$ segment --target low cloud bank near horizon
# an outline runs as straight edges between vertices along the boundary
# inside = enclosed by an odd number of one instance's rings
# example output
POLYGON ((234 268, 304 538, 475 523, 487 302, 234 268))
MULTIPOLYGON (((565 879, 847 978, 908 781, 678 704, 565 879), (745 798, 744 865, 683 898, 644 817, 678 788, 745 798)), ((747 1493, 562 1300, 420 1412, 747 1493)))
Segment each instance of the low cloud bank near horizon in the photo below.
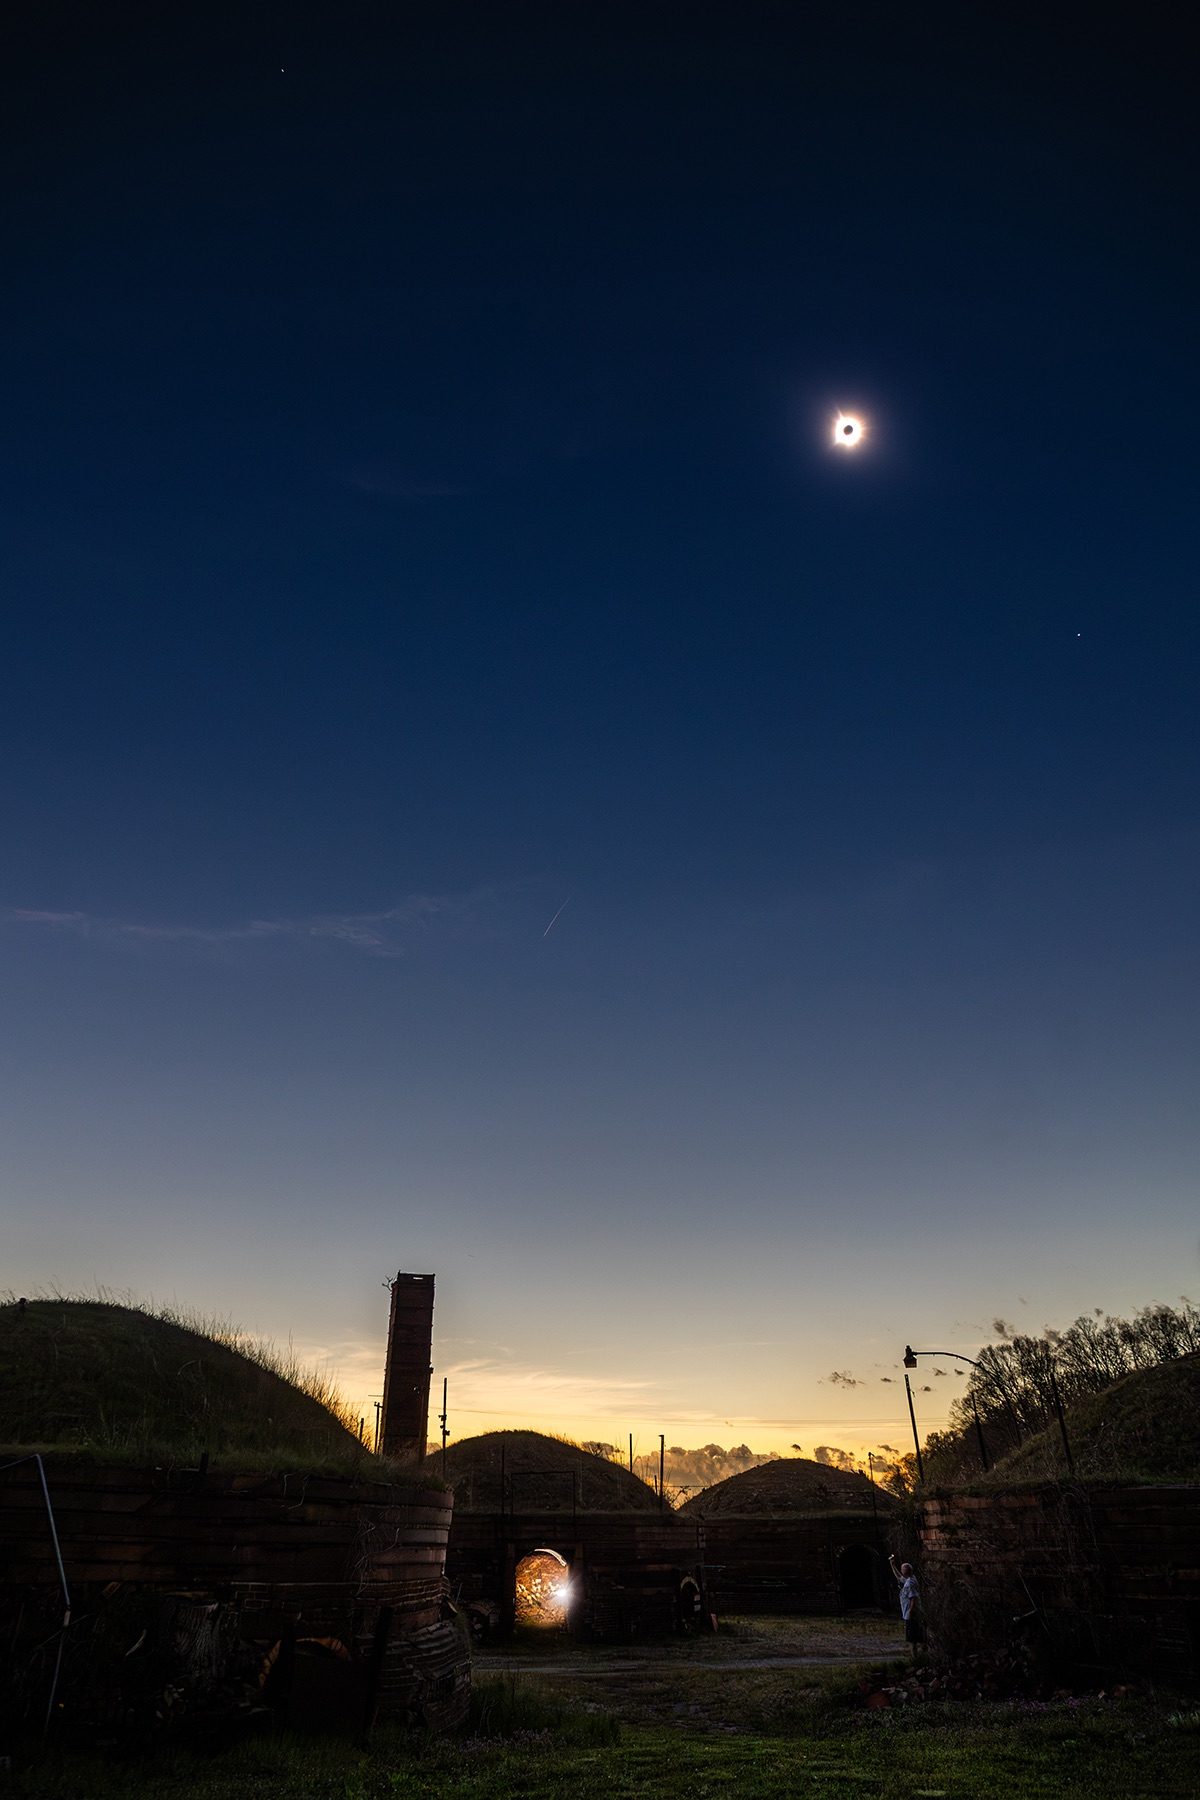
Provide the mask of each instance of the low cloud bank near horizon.
MULTIPOLYGON (((665 1448, 662 1465, 668 1490, 684 1493, 698 1491, 762 1465, 785 1460, 779 1451, 755 1452, 745 1443, 726 1448, 716 1442, 692 1450, 676 1444, 665 1448)), ((857 1453, 836 1446, 818 1445, 808 1454, 797 1445, 790 1446, 797 1457, 846 1472, 867 1474, 870 1469, 866 1449, 857 1453)), ((898 1454, 891 1445, 871 1449, 875 1480, 882 1483, 895 1472, 898 1454)), ((651 1486, 657 1482, 659 1470, 658 1452, 634 1454, 632 1471, 651 1486)), ((580 1448, 623 1464, 628 1458, 620 1446, 601 1440, 584 1440, 580 1448)))

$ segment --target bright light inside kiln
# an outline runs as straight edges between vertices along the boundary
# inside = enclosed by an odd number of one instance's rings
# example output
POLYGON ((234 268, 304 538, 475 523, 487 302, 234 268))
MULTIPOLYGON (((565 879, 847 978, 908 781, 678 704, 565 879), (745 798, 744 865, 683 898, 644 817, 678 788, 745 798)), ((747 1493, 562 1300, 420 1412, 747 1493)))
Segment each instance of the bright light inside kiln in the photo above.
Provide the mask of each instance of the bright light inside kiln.
POLYGON ((535 1551, 521 1559, 515 1570, 515 1621, 519 1626, 549 1627, 566 1625, 569 1606, 573 1598, 567 1566, 562 1556, 552 1549, 544 1548, 535 1551))
POLYGON ((834 446, 848 451, 860 446, 865 436, 866 430, 865 421, 855 416, 838 413, 834 421, 832 437, 834 446))

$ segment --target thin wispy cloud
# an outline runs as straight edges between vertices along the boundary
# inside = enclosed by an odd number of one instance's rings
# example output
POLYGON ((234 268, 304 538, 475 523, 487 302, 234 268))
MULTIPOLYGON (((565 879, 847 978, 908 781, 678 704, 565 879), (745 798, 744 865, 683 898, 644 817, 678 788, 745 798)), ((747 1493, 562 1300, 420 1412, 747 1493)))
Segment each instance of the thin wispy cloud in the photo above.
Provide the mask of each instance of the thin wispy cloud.
POLYGON ((88 916, 81 912, 59 912, 11 907, 1 910, 0 918, 9 923, 22 923, 81 930, 89 926, 88 916))
MULTIPOLYGON (((656 1385, 648 1380, 563 1371, 503 1356, 461 1357, 438 1365, 436 1377, 448 1379, 454 1413, 483 1419, 518 1417, 554 1430, 566 1422, 611 1416, 624 1418, 655 1410, 647 1406, 656 1385)), ((333 1369, 346 1396, 377 1394, 381 1387, 386 1344, 382 1336, 377 1340, 352 1340, 303 1346, 303 1357, 333 1369)))
POLYGON ((15 907, 0 908, 0 926, 58 933, 102 942, 124 941, 218 950, 252 943, 335 944, 357 953, 383 958, 403 957, 419 944, 437 937, 496 935, 516 924, 530 897, 515 890, 483 889, 464 895, 416 894, 389 908, 363 913, 326 913, 294 918, 252 919, 222 926, 157 922, 69 911, 15 907))
POLYGON ((566 1406, 579 1413, 621 1411, 614 1403, 642 1397, 655 1385, 650 1381, 561 1371, 494 1358, 483 1357, 456 1362, 441 1372, 457 1386, 460 1405, 490 1409, 498 1404, 532 1412, 543 1404, 551 1411, 566 1406))

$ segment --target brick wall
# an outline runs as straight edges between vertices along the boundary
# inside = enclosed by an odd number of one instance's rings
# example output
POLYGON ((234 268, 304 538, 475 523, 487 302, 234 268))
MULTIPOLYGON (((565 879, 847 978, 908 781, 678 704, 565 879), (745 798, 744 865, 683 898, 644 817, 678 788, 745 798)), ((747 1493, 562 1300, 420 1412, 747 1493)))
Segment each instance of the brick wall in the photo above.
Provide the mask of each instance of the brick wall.
POLYGON ((1200 1486, 1101 1488, 1048 1484, 1036 1488, 991 1494, 941 1493, 924 1502, 920 1521, 922 1589, 932 1644, 948 1653, 1018 1644, 1041 1669, 1077 1679, 1102 1679, 1117 1673, 1194 1681, 1200 1671, 1200 1486))

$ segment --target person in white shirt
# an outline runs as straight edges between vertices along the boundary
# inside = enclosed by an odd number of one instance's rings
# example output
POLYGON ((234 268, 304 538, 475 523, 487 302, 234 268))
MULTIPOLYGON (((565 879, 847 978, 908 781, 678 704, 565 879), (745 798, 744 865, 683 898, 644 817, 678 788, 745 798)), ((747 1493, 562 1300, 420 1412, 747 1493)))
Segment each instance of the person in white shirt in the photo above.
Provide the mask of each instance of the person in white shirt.
POLYGON ((907 1562, 897 1565, 894 1554, 888 1558, 891 1569, 898 1584, 900 1607, 905 1627, 905 1639, 914 1646, 914 1656, 916 1652, 916 1646, 924 1641, 924 1629, 920 1615, 920 1590, 913 1564, 907 1562))

